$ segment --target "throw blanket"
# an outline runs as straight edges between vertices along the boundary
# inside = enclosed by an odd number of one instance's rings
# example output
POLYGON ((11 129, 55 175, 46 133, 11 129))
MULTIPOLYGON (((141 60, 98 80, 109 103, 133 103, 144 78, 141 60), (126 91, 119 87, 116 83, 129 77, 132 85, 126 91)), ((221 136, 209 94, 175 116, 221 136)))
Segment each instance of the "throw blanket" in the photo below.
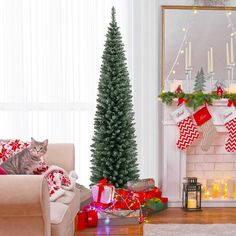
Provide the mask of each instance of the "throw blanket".
POLYGON ((76 180, 78 177, 75 171, 70 171, 69 175, 63 168, 62 168, 55 165, 48 166, 45 162, 42 162, 39 168, 37 168, 34 172, 34 174, 43 174, 46 179, 48 184, 50 197, 50 201, 54 201, 63 195, 64 195, 66 189, 67 190, 74 190, 75 186, 76 180))

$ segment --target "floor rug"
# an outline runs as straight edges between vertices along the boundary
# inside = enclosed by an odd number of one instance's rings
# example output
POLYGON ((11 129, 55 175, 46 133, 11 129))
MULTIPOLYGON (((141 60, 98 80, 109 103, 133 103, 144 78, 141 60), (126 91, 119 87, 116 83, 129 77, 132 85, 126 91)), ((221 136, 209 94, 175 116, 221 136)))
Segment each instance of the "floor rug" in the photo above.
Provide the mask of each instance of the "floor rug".
POLYGON ((236 236, 236 224, 144 224, 144 236, 236 236))

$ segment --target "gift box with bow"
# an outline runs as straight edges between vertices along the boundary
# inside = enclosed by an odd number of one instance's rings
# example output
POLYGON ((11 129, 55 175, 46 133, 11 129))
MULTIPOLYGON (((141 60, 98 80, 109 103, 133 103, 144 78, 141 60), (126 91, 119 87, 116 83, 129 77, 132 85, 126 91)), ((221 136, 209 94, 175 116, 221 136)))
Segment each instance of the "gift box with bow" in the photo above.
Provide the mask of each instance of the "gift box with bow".
POLYGON ((150 178, 146 178, 148 179, 142 179, 134 181, 128 181, 127 184, 127 188, 132 191, 138 192, 149 191, 153 188, 155 187, 155 183, 154 179, 150 178))
POLYGON ((141 207, 142 207, 142 210, 143 216, 147 216, 161 211, 167 208, 168 206, 168 199, 166 198, 154 198, 156 197, 149 199, 144 202, 141 207))
POLYGON ((92 186, 92 192, 93 200, 98 203, 104 204, 108 204, 112 202, 114 198, 115 189, 113 185, 109 183, 107 183, 107 179, 103 178, 105 179, 100 180, 98 184, 92 186))

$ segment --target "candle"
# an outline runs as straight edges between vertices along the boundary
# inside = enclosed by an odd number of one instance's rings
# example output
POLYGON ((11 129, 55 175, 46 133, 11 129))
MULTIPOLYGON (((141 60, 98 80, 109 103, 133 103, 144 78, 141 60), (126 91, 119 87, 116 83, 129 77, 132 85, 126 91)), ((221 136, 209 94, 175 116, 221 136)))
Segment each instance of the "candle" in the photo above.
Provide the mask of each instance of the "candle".
POLYGON ((210 73, 210 54, 209 49, 207 53, 208 61, 208 73, 210 73))
POLYGON ((236 94, 236 84, 234 83, 232 84, 230 84, 229 87, 229 93, 231 93, 236 94))
POLYGON ((197 204, 196 199, 189 199, 188 202, 188 208, 197 208, 197 204))
POLYGON ((216 198, 219 196, 219 184, 218 183, 214 183, 213 188, 213 197, 216 198))
POLYGON ((185 68, 187 71, 188 65, 188 48, 185 48, 185 68))
POLYGON ((219 182, 219 187, 218 196, 221 198, 225 197, 224 196, 224 190, 225 184, 221 182, 220 184, 219 182))
POLYGON ((234 61, 234 52, 233 41, 233 37, 231 37, 231 49, 230 47, 231 51, 231 62, 233 65, 234 61))
POLYGON ((226 58, 227 66, 230 64, 229 59, 229 45, 227 41, 226 46, 226 58))
POLYGON ((207 189, 209 193, 209 196, 210 198, 213 197, 213 188, 214 180, 212 179, 207 179, 206 186, 207 184, 207 189))
POLYGON ((189 42, 188 46, 189 46, 188 50, 189 54, 188 63, 188 67, 191 67, 191 42, 189 42))
POLYGON ((233 198, 234 197, 234 193, 235 181, 234 179, 230 179, 227 181, 228 185, 228 198, 233 198))
POLYGON ((210 62, 211 68, 210 72, 213 72, 213 49, 211 46, 210 51, 210 62))

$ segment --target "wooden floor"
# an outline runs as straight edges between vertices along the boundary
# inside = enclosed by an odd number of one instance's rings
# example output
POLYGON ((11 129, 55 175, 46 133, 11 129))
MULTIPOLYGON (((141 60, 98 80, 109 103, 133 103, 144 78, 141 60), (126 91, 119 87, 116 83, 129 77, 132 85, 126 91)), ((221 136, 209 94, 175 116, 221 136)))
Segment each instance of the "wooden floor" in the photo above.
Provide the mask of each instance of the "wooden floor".
MULTIPOLYGON (((179 208, 169 208, 164 211, 154 215, 147 218, 149 224, 169 224, 173 223, 178 224, 194 224, 192 223, 201 224, 205 224, 222 223, 220 224, 228 223, 232 223, 236 224, 236 208, 204 208, 203 211, 193 212, 186 212, 179 208)), ((114 235, 119 236, 128 235, 139 236, 143 235, 143 224, 139 225, 125 226, 112 226, 92 228, 88 228, 82 231, 77 232, 74 236, 79 236, 114 235)))

